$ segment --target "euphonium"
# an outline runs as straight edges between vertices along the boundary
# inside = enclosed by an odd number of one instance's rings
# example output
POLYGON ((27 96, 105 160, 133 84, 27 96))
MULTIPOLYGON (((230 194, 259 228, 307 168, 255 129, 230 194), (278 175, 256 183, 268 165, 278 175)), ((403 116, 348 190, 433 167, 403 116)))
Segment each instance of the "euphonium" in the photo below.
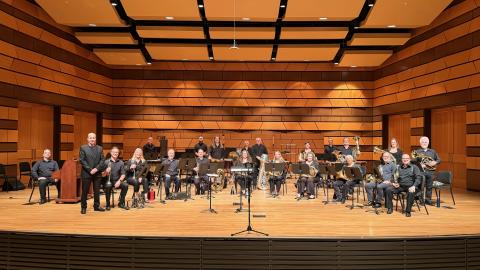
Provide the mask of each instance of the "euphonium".
POLYGON ((432 171, 436 170, 436 164, 435 166, 431 166, 427 164, 431 162, 432 161, 434 161, 433 158, 427 155, 420 153, 419 153, 414 150, 411 154, 412 158, 416 159, 419 158, 421 159, 421 164, 424 164, 426 170, 432 171))

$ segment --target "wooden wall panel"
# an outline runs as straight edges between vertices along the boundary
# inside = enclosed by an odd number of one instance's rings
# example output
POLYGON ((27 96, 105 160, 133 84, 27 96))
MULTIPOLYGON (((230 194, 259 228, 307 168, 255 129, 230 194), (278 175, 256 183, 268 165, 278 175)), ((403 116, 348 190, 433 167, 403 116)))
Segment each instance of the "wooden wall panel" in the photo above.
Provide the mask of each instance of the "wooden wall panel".
POLYGON ((73 153, 73 157, 78 159, 80 146, 87 143, 87 135, 92 132, 96 134, 96 114, 92 113, 79 111, 75 111, 73 115, 74 117, 74 130, 73 153))
POLYGON ((30 161, 39 159, 42 157, 43 151, 46 148, 52 149, 53 145, 53 107, 51 106, 37 104, 24 102, 18 102, 18 114, 19 118, 18 123, 18 161, 30 161))
POLYGON ((432 110, 432 145, 431 147, 437 151, 442 161, 438 167, 437 171, 444 170, 448 170, 452 171, 454 178, 454 187, 465 188, 467 187, 466 176, 466 106, 457 106, 453 107, 432 110))
POLYGON ((389 138, 389 145, 392 138, 396 138, 397 142, 398 142, 401 149, 406 153, 410 153, 411 145, 411 118, 409 113, 406 114, 392 115, 389 116, 388 124, 389 122, 388 130, 389 138))

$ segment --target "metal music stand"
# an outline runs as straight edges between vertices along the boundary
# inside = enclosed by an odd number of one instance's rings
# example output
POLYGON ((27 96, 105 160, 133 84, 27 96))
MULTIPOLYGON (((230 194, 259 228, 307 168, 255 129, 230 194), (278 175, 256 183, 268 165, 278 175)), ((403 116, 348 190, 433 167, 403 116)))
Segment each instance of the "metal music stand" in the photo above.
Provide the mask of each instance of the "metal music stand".
MULTIPOLYGON (((357 167, 346 167, 345 165, 344 170, 346 177, 351 180, 354 179, 362 179, 362 175, 359 168, 357 167)), ((353 187, 352 200, 352 204, 349 206, 345 206, 351 209, 352 209, 356 207, 363 208, 363 205, 355 205, 354 202, 355 189, 353 187)), ((358 196, 357 199, 358 201, 358 196)))
POLYGON ((163 179, 165 175, 168 168, 168 167, 158 161, 159 162, 155 162, 153 173, 154 179, 157 178, 158 180, 158 188, 157 192, 159 195, 159 202, 163 204, 167 203, 166 202, 166 201, 162 199, 162 187, 164 184, 164 183, 163 179))
POLYGON ((324 164, 321 164, 319 167, 319 172, 323 181, 323 188, 324 196, 325 200, 323 202, 324 204, 328 204, 329 203, 328 194, 329 196, 328 183, 328 178, 329 172, 328 168, 331 167, 324 164))
MULTIPOLYGON (((246 169, 245 171, 237 173, 238 175, 239 173, 245 183, 246 186, 248 175, 254 171, 254 168, 255 164, 253 163, 247 163, 249 162, 243 164, 243 165, 246 169)), ((243 206, 242 197, 243 196, 241 190, 239 193, 239 201, 238 203, 234 203, 234 205, 238 204, 240 206, 235 211, 235 213, 243 212, 241 211, 245 210, 241 207, 243 206)))
MULTIPOLYGON (((377 182, 375 178, 375 184, 373 192, 373 200, 372 207, 374 211, 375 214, 379 215, 380 212, 383 212, 383 210, 379 210, 376 206, 378 189, 378 180, 377 182)), ((378 167, 374 167, 373 170, 373 174, 377 177, 379 177, 381 175, 379 171, 378 172, 378 167)), ((366 212, 369 212, 373 210, 371 210, 366 210, 366 212)))
POLYGON ((179 160, 179 168, 180 172, 184 170, 186 178, 185 184, 186 194, 184 201, 186 201, 189 199, 194 200, 191 196, 191 183, 190 181, 192 177, 193 168, 197 167, 196 166, 196 162, 195 158, 184 158, 179 160))
MULTIPOLYGON (((274 177, 272 176, 276 173, 274 172, 281 172, 283 175, 284 168, 285 170, 285 165, 283 162, 281 163, 267 162, 269 163, 265 163, 265 173, 271 172, 272 173, 270 177, 274 177)), ((274 198, 279 198, 277 193, 270 196, 274 198)))
MULTIPOLYGON (((239 235, 240 234, 245 233, 249 234, 252 232, 266 236, 268 236, 268 234, 253 229, 251 223, 251 199, 250 201, 251 195, 251 187, 252 183, 251 178, 246 178, 246 188, 248 191, 248 225, 246 229, 235 233, 232 233, 231 236, 239 235)), ((250 166, 253 164, 251 163, 245 163, 245 165, 250 164, 250 166)), ((241 197, 241 192, 240 194, 240 199, 241 197)), ((250 168, 252 168, 253 171, 253 167, 250 168)), ((241 203, 240 206, 241 208, 241 203)))
POLYGON ((200 164, 198 172, 199 175, 207 175, 208 177, 208 194, 207 196, 209 200, 209 209, 207 209, 201 212, 206 212, 213 213, 217 214, 217 211, 212 208, 212 184, 211 186, 212 181, 215 177, 219 177, 218 176, 217 172, 219 163, 210 163, 200 164))
MULTIPOLYGON (((309 166, 306 164, 299 163, 295 163, 293 164, 292 165, 292 173, 295 174, 299 175, 299 179, 300 178, 302 174, 309 174, 310 170, 309 166)), ((302 198, 300 197, 296 200, 298 201, 302 198)), ((297 180, 298 182, 298 179, 297 180)))

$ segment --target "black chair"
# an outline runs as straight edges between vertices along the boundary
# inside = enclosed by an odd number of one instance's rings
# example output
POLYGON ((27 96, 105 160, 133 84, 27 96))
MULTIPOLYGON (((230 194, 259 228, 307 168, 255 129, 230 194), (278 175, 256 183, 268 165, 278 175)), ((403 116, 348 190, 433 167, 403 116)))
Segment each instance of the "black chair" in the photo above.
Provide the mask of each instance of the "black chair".
MULTIPOLYGON (((421 211, 420 204, 424 204, 423 205, 427 214, 428 216, 429 214, 426 203, 424 203, 425 192, 426 192, 425 176, 422 176, 422 182, 420 188, 415 194, 414 198, 414 202, 416 205, 419 211, 421 211), (418 202, 420 201, 421 203, 418 202)), ((397 195, 396 201, 396 209, 397 211, 398 201, 402 202, 401 203, 402 211, 402 214, 405 213, 406 200, 407 194, 406 192, 402 192, 397 195)))
POLYGON ((21 162, 19 163, 20 181, 22 178, 22 176, 26 176, 29 177, 28 187, 32 187, 33 189, 33 180, 31 174, 31 170, 30 163, 28 162, 21 162))
POLYGON ((453 178, 452 173, 451 171, 439 171, 437 175, 434 182, 433 183, 433 187, 435 191, 437 198, 437 207, 440 207, 440 202, 441 202, 440 198, 442 189, 449 189, 452 199, 454 205, 455 205, 455 201, 453 192, 452 187, 453 178))
POLYGON ((15 180, 14 183, 16 187, 18 187, 20 183, 17 178, 16 176, 9 176, 7 175, 5 166, 2 164, 0 164, 0 179, 3 179, 4 181, 2 187, 2 191, 6 191, 8 192, 10 185, 10 179, 14 179, 15 180))
MULTIPOLYGON (((30 203, 34 192, 35 191, 35 187, 39 185, 39 183, 38 179, 32 177, 32 189, 31 193, 29 197, 28 203, 30 203)), ((52 184, 53 183, 48 183, 47 186, 47 202, 50 202, 50 187, 52 184)))

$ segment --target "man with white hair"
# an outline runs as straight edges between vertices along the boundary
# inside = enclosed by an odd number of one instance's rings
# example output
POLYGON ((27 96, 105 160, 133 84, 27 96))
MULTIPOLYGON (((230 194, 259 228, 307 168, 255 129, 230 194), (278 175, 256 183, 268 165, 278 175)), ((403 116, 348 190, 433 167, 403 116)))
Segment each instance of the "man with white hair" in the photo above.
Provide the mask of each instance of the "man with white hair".
POLYGON ((423 173, 425 177, 425 184, 426 190, 425 194, 424 203, 431 205, 432 203, 432 193, 433 179, 435 174, 436 166, 441 162, 440 158, 438 154, 434 149, 428 148, 430 142, 428 137, 422 136, 420 139, 420 144, 421 148, 415 150, 416 153, 423 156, 430 157, 432 161, 426 162, 421 161, 425 158, 418 157, 417 160, 423 169, 423 173))
POLYGON ((94 199, 94 211, 105 211, 105 209, 100 206, 100 187, 102 178, 101 174, 101 170, 103 166, 104 162, 103 148, 96 144, 96 133, 89 133, 87 137, 87 144, 80 146, 79 161, 82 167, 81 174, 82 187, 81 202, 81 214, 86 214, 87 204, 87 196, 90 188, 90 184, 93 183, 94 199))
MULTIPOLYGON (((335 193, 337 199, 336 200, 342 203, 345 203, 348 193, 352 190, 353 186, 359 183, 362 179, 345 179, 337 178, 333 185, 334 185, 334 195, 335 193)), ((355 163, 352 155, 348 155, 345 157, 346 163, 342 169, 347 168, 351 168, 355 167, 359 168, 360 172, 362 176, 365 174, 365 169, 358 164, 355 163)))

